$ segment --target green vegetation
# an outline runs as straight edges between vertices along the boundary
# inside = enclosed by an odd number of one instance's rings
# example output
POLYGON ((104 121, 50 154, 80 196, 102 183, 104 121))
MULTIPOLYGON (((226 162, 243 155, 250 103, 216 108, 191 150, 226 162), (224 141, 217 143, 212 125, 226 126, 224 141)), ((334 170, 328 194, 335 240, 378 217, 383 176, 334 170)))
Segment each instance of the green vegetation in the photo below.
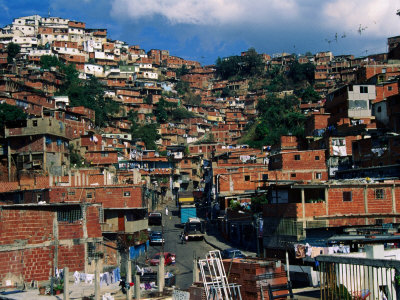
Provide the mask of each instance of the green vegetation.
POLYGON ((252 198, 251 201, 251 208, 252 212, 258 212, 262 211, 262 208, 263 204, 268 204, 268 196, 267 194, 263 194, 252 198))
POLYGON ((261 56, 256 52, 254 48, 250 48, 245 56, 233 56, 221 59, 220 57, 215 61, 217 76, 223 79, 238 79, 250 77, 255 76, 259 76, 263 74, 265 65, 261 56))
POLYGON ((106 125, 110 117, 111 116, 119 112, 119 107, 118 103, 104 96, 104 86, 96 77, 92 77, 88 80, 81 80, 79 77, 79 73, 73 64, 65 64, 53 56, 45 56, 47 55, 41 57, 40 63, 43 68, 58 67, 61 72, 65 75, 64 83, 60 90, 57 94, 62 95, 67 95, 69 98, 71 106, 83 106, 95 111, 95 124, 101 127, 106 125))
POLYGON ((191 118, 195 116, 195 114, 189 111, 184 108, 178 108, 176 109, 171 111, 171 119, 174 120, 179 121, 183 119, 186 119, 191 118))
POLYGON ((257 110, 259 111, 259 117, 258 122, 254 124, 254 133, 251 140, 245 142, 252 147, 259 148, 265 145, 269 145, 278 143, 281 137, 279 136, 291 134, 300 137, 304 137, 304 124, 306 117, 298 110, 299 102, 297 98, 293 96, 289 96, 282 99, 276 97, 271 95, 264 99, 260 100, 257 106, 257 110))
POLYGON ((191 105, 200 106, 201 102, 201 97, 200 95, 196 95, 189 91, 183 97, 183 102, 186 104, 191 105))
POLYGON ((19 54, 21 49, 20 45, 16 44, 12 42, 8 44, 7 48, 7 52, 8 56, 7 57, 7 61, 8 63, 12 63, 14 58, 15 58, 17 54, 19 54))
POLYGON ((291 65, 287 76, 295 82, 299 82, 306 81, 311 84, 315 83, 314 82, 314 80, 315 66, 311 63, 301 64, 297 61, 294 61, 291 65))
POLYGON ((321 98, 317 92, 316 92, 312 86, 308 86, 305 90, 301 91, 300 96, 302 100, 303 103, 314 103, 318 102, 321 98))
POLYGON ((6 122, 11 121, 19 120, 23 120, 27 119, 27 116, 23 110, 16 106, 10 105, 6 103, 1 103, 0 106, 0 132, 2 133, 4 132, 5 124, 6 122))
POLYGON ((142 141, 146 144, 146 149, 153 150, 157 150, 156 140, 157 141, 161 137, 158 133, 158 124, 150 124, 140 125, 137 121, 137 112, 133 111, 129 111, 128 114, 128 120, 131 121, 131 126, 130 131, 132 135, 133 140, 137 139, 142 141))

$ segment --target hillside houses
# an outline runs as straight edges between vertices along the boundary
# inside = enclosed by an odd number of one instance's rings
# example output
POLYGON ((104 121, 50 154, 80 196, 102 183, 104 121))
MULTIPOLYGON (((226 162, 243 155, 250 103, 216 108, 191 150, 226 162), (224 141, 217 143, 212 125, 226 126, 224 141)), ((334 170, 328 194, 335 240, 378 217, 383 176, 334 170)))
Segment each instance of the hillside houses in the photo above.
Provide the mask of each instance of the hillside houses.
MULTIPOLYGON (((222 232, 227 239, 234 240, 245 232, 255 232, 254 217, 262 218, 266 229, 255 239, 237 239, 238 243, 258 243, 268 255, 280 255, 311 233, 318 237, 318 230, 328 230, 332 235, 346 232, 350 227, 377 226, 388 223, 398 229, 399 139, 399 65, 396 59, 397 39, 389 37, 391 56, 381 54, 358 57, 351 55, 334 56, 332 52, 324 51, 312 55, 300 56, 284 53, 275 55, 259 54, 265 73, 259 81, 239 76, 226 79, 218 77, 216 66, 203 66, 199 63, 172 55, 173 50, 145 49, 109 38, 106 29, 91 29, 83 22, 54 17, 35 16, 19 17, 0 31, 0 102, 20 108, 26 115, 26 119, 6 122, 0 141, 0 206, 3 213, 0 234, 0 258, 18 258, 24 253, 29 256, 24 270, 19 264, 0 267, 0 281, 7 273, 16 272, 26 280, 44 280, 53 270, 47 265, 35 275, 31 259, 37 253, 51 257, 54 266, 69 266, 79 271, 92 272, 89 262, 104 240, 114 247, 144 247, 147 240, 147 213, 158 208, 161 202, 178 198, 180 192, 193 192, 215 222, 220 222, 222 232), (296 97, 296 110, 305 120, 304 135, 283 134, 275 144, 253 148, 246 144, 246 134, 260 121, 257 103, 270 95, 281 101, 289 97, 296 97), (56 58, 64 65, 74 65, 83 86, 96 76, 102 85, 104 98, 100 111, 93 102, 77 103, 74 95, 67 97, 65 86, 70 79, 60 65, 43 68, 40 61, 43 56, 56 58), (272 73, 287 74, 294 62, 315 67, 310 85, 320 98, 303 102, 295 88, 270 89, 272 73), (14 239, 3 232, 15 225, 17 218, 19 227, 33 227, 38 235, 30 239, 31 231, 25 231, 14 239), (154 147, 146 147, 147 136, 136 137, 146 126, 155 126, 154 147), (7 47, 11 42, 21 47, 18 55, 9 60, 7 47), (118 107, 113 113, 99 119, 109 103, 118 107), (49 237, 48 242, 39 241, 42 235, 49 237), (27 245, 18 243, 18 239, 27 239, 27 245), (72 242, 74 246, 68 249, 64 246, 72 242), (239 223, 237 216, 245 214, 239 223)), ((123 258, 117 250, 104 257, 104 265, 117 265, 123 258)), ((92 96, 85 93, 81 100, 92 96)))

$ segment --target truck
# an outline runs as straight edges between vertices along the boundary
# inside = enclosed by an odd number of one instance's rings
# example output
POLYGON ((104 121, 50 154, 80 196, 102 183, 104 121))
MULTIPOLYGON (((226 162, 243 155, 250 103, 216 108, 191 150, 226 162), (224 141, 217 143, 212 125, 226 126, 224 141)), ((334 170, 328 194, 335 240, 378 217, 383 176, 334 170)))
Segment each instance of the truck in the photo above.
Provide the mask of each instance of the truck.
POLYGON ((181 224, 185 224, 190 219, 188 218, 193 218, 197 217, 196 210, 196 206, 193 204, 186 204, 180 206, 180 210, 181 224))
POLYGON ((184 226, 184 235, 189 239, 198 239, 202 240, 204 237, 204 225, 199 218, 195 217, 190 217, 184 226))
POLYGON ((178 203, 179 201, 179 206, 191 204, 194 204, 195 202, 194 196, 193 195, 193 191, 181 191, 183 192, 179 192, 179 198, 178 203))

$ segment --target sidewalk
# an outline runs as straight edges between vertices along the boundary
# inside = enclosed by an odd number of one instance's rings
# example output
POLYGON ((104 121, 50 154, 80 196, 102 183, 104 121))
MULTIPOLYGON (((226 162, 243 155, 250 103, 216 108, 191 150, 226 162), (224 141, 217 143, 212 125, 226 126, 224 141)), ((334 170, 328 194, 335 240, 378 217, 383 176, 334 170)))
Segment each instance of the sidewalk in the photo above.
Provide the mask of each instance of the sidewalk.
MULTIPOLYGON (((0 295, 0 299, 25 300, 27 299, 32 300, 59 300, 63 299, 63 294, 57 295, 40 295, 37 288, 33 289, 28 288, 23 292, 14 294, 4 295, 0 295)), ((74 284, 73 281, 70 281, 70 286, 69 291, 71 300, 76 299, 80 299, 94 295, 94 284, 90 284, 84 283, 74 284)), ((104 295, 106 293, 111 293, 114 297, 115 300, 120 299, 126 299, 120 290, 119 282, 105 286, 100 286, 100 295, 104 295)))
POLYGON ((257 253, 252 251, 248 251, 235 245, 234 245, 228 241, 226 241, 219 231, 219 230, 214 227, 213 224, 209 224, 209 225, 204 235, 204 241, 208 244, 216 249, 221 251, 230 248, 235 248, 241 250, 241 251, 244 255, 252 257, 256 257, 257 253))

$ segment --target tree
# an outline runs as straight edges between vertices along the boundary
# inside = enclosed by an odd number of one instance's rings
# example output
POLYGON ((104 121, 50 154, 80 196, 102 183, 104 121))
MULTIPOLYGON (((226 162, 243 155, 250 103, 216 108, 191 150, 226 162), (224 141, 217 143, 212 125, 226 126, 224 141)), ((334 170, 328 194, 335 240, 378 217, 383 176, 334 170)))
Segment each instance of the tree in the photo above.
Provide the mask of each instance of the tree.
POLYGON ((308 86, 301 94, 300 96, 302 100, 303 103, 309 103, 309 102, 313 103, 317 102, 321 99, 320 95, 316 92, 312 86, 308 86))
POLYGON ((256 106, 259 113, 259 119, 255 129, 253 139, 246 142, 253 147, 261 147, 262 145, 275 144, 279 141, 281 135, 293 134, 299 137, 304 136, 304 124, 306 117, 298 110, 299 102, 297 98, 293 96, 289 96, 281 99, 271 95, 265 99, 261 99, 256 106))
POLYGON ((189 73, 189 70, 186 65, 182 65, 182 67, 176 70, 176 76, 179 78, 189 73))
POLYGON ((40 59, 40 63, 41 67, 45 69, 49 69, 52 67, 61 67, 62 65, 62 64, 56 56, 50 55, 42 55, 40 59))
POLYGON ((27 118, 27 114, 21 109, 18 107, 5 103, 1 103, 0 106, 0 131, 4 133, 5 123, 9 121, 21 120, 25 120, 27 118))
POLYGON ((193 113, 189 111, 184 108, 178 108, 171 111, 171 118, 174 120, 181 121, 179 120, 186 119, 194 117, 194 115, 193 113))
POLYGON ((168 115, 166 109, 166 102, 162 96, 157 104, 155 111, 155 115, 157 119, 158 123, 165 123, 168 119, 168 115))
POLYGON ((156 140, 157 141, 161 137, 158 133, 158 124, 147 124, 145 125, 140 127, 137 131, 135 135, 135 138, 139 138, 140 139, 145 143, 146 147, 146 149, 151 150, 157 150, 156 140))
POLYGON ((311 84, 314 82, 315 66, 311 63, 301 64, 297 61, 294 61, 291 65, 289 70, 288 77, 292 79, 294 82, 307 81, 311 84))
POLYGON ((16 55, 20 53, 20 49, 21 49, 20 45, 16 44, 12 42, 8 44, 7 48, 7 52, 8 56, 7 57, 7 61, 9 64, 13 62, 13 60, 16 56, 16 55))

